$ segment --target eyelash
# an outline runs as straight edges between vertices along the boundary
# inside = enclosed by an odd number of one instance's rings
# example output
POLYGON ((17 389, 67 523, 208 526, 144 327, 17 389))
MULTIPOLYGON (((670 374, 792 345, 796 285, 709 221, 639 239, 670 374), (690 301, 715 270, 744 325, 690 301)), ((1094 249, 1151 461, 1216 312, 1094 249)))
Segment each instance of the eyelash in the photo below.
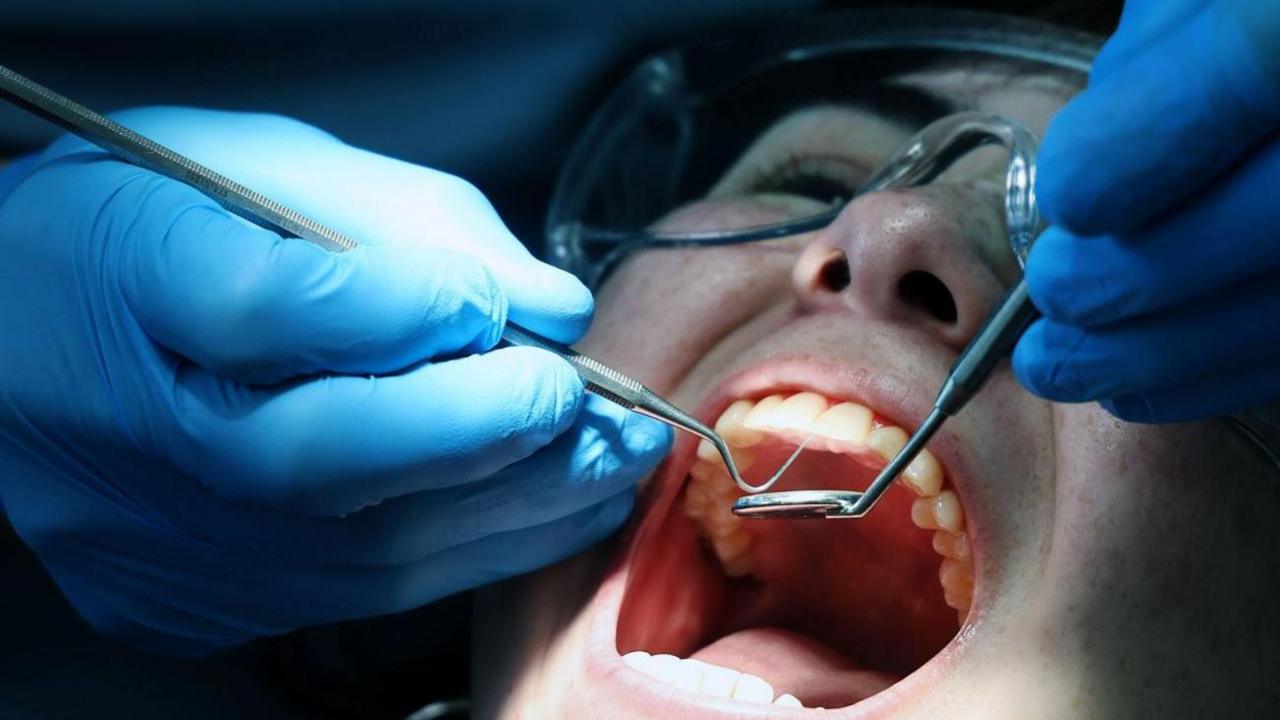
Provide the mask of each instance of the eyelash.
POLYGON ((818 158, 791 153, 779 162, 775 162, 757 171, 751 181, 746 184, 747 192, 760 193, 783 193, 805 197, 827 204, 849 199, 861 185, 867 175, 860 167, 856 169, 862 177, 854 179, 849 171, 857 164, 844 159, 818 158), (837 168, 847 172, 839 172, 837 168))

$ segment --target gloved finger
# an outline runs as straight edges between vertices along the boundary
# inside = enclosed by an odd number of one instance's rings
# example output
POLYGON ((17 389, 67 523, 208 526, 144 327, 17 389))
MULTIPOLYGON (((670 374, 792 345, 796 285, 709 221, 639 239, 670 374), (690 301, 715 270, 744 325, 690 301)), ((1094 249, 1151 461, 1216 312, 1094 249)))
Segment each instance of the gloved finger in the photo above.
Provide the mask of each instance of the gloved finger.
POLYGON ((1280 140, 1274 140, 1196 202, 1150 225, 1123 236, 1108 235, 1086 240, 1057 227, 1048 228, 1034 243, 1025 269, 1031 299, 1046 317, 1067 324, 1094 326, 1188 302, 1251 277, 1280 269, 1280 244, 1274 239, 1275 187, 1280 187, 1280 140))
MULTIPOLYGON (((1248 39, 1253 30, 1243 28, 1241 19, 1222 3, 1210 5, 1173 30, 1157 37, 1142 51, 1098 77, 1054 118, 1038 156, 1037 197, 1045 219, 1084 236, 1123 231, 1140 225, 1186 199, 1249 150, 1280 121, 1280 77, 1269 76, 1261 56, 1248 39), (1195 60, 1179 61, 1190 52, 1194 52, 1195 60)), ((1272 12, 1271 24, 1280 23, 1272 12)))
POLYGON ((1276 291, 1276 278, 1268 276, 1210 298, 1162 312, 1095 328, 1079 328, 1042 318, 1031 325, 1015 347, 1012 366, 1020 382, 1031 391, 1050 400, 1076 402, 1133 394, 1177 382, 1190 383, 1238 363, 1243 359, 1280 359, 1275 339, 1280 336, 1280 292, 1276 291))
POLYGON ((574 424, 548 446, 482 480, 439 490, 428 490, 393 499, 341 518, 289 515, 253 506, 234 505, 228 510, 240 514, 233 523, 216 518, 202 530, 224 547, 238 548, 248 556, 296 564, 336 563, 362 565, 406 564, 485 536, 543 524, 577 512, 631 488, 652 470, 669 449, 671 438, 666 426, 591 395, 574 424))
POLYGON ((30 154, 12 161, 7 164, 0 164, 0 204, 4 201, 18 184, 25 179, 39 158, 39 154, 30 154))
POLYGON ((575 424, 543 450, 482 480, 395 499, 347 518, 356 540, 348 551, 365 555, 354 562, 405 563, 490 535, 548 523, 577 512, 634 487, 664 457, 670 445, 670 433, 665 426, 594 396, 589 396, 575 424))
POLYGON ((364 247, 345 253, 330 253, 302 240, 287 240, 239 221, 192 189, 124 165, 111 172, 119 189, 110 204, 132 228, 118 271, 127 304, 149 338, 222 377, 263 384, 317 372, 380 373, 396 371, 427 358, 461 351, 486 349, 495 345, 505 322, 506 301, 493 278, 478 260, 464 253, 411 246, 398 248, 364 247))
POLYGON ((1091 77, 1100 80, 1119 68, 1166 35, 1189 22, 1210 4, 1213 0, 1128 0, 1124 3, 1117 29, 1103 46, 1095 58, 1090 71, 1091 77))
POLYGON ((171 604, 150 603, 132 608, 113 608, 97 604, 91 622, 108 635, 137 640, 170 653, 195 657, 257 637, 282 633, 299 627, 410 610, 458 592, 546 566, 575 554, 602 540, 622 525, 634 505, 634 495, 629 490, 552 522, 480 538, 409 564, 386 566, 331 564, 294 567, 259 562, 249 563, 230 555, 223 564, 193 568, 175 566, 165 578, 139 577, 145 597, 172 598, 171 604), (226 572, 208 576, 208 567, 222 567, 226 572), (172 583, 172 587, 144 587, 159 581, 172 583), (259 592, 245 592, 245 587, 258 588, 259 592))
POLYGON ((509 302, 511 320, 559 342, 573 343, 587 331, 594 308, 590 292, 573 276, 536 259, 509 231, 483 193, 462 178, 347 146, 329 134, 294 120, 278 116, 175 108, 146 108, 113 114, 113 118, 318 221, 348 235, 362 246, 381 246, 398 259, 402 250, 429 248, 465 253, 478 259, 491 273, 509 302))
POLYGON ((1226 415, 1270 402, 1280 398, 1280 373, 1276 369, 1275 360, 1270 358, 1268 362, 1244 368, 1229 368, 1198 379, 1193 383, 1177 383, 1132 394, 1103 399, 1099 402, 1108 412, 1123 420, 1148 423, 1182 422, 1226 415))
POLYGON ((193 366, 182 367, 175 384, 171 418, 161 419, 154 430, 178 466, 225 497, 253 501, 319 515, 342 515, 409 493, 464 483, 488 476, 544 446, 571 424, 582 403, 583 386, 569 363, 538 349, 513 347, 443 362, 424 364, 399 375, 376 377, 335 376, 310 379, 277 388, 257 388, 232 383, 193 366))
POLYGON ((325 579, 326 590, 338 603, 343 618, 350 618, 403 611, 421 606, 449 595, 541 568, 579 553, 607 537, 620 527, 634 507, 634 493, 626 491, 573 514, 548 523, 485 537, 451 549, 409 565, 373 569, 351 568, 330 568, 325 579))

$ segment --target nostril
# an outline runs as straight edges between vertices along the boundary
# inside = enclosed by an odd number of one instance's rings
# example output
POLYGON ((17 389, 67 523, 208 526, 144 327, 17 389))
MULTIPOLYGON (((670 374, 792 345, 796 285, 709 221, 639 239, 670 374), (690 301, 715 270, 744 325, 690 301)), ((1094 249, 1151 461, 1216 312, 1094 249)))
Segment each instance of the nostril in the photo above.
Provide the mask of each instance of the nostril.
POLYGON ((839 292, 851 285, 851 273, 847 257, 843 251, 833 251, 823 262, 818 273, 818 282, 824 288, 832 292, 839 292))
POLYGON ((912 271, 903 276, 898 283, 898 292, 903 301, 910 305, 924 310, 937 319, 948 324, 956 322, 958 315, 954 299, 944 283, 931 273, 920 271, 912 271))

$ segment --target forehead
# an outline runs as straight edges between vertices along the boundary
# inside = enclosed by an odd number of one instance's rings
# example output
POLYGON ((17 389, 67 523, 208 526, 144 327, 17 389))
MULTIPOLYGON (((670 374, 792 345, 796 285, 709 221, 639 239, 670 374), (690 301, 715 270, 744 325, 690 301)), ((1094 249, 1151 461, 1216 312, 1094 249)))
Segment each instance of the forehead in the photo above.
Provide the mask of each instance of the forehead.
POLYGON ((1018 120, 1039 136, 1043 134, 1053 114, 1084 86, 1085 76, 1079 72, 1009 59, 962 59, 942 60, 930 66, 896 75, 886 80, 887 85, 924 93, 950 105, 955 110, 976 110, 999 113, 1018 120))
POLYGON ((721 180, 724 172, 738 161, 744 150, 772 134, 815 150, 856 134, 859 146, 873 153, 888 153, 913 132, 935 120, 958 111, 977 110, 1001 114, 1020 122, 1041 136, 1051 117, 1083 86, 1084 74, 1044 63, 977 53, 918 49, 893 49, 832 54, 782 63, 697 94, 697 100, 686 105, 681 120, 688 132, 689 142, 682 151, 685 162, 679 182, 680 189, 668 208, 703 196, 721 180))

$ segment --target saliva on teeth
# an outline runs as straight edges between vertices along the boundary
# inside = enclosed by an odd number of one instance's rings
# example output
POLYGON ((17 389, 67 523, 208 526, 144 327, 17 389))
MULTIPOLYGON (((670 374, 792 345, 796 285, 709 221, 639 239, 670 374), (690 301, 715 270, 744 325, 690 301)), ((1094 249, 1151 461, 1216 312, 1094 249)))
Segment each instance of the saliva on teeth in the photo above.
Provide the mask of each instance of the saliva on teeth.
MULTIPOLYGON (((809 447, 839 453, 864 453, 869 450, 886 463, 905 445, 909 435, 901 428, 884 421, 869 408, 857 403, 831 400, 816 392, 775 393, 757 400, 741 399, 728 406, 715 423, 715 431, 725 440, 739 469, 750 468, 754 459, 753 448, 769 437, 797 442, 809 434, 815 438, 809 447)), ((956 610, 962 623, 972 602, 974 571, 963 510, 956 492, 949 487, 942 466, 929 450, 924 448, 897 480, 915 495, 909 516, 914 526, 934 532, 932 547, 942 558, 938 576, 946 603, 956 610)), ((703 440, 699 445, 684 497, 684 512, 696 521, 728 577, 750 576, 753 569, 751 554, 753 535, 748 521, 730 512, 733 501, 740 495, 714 446, 703 440)))
POLYGON ((804 707, 795 696, 786 693, 775 696, 774 689, 768 682, 757 676, 694 659, 684 659, 668 654, 653 655, 643 651, 634 651, 623 656, 624 664, 656 680, 683 690, 691 691, 715 697, 733 699, 756 704, 769 704, 786 707, 804 707))

